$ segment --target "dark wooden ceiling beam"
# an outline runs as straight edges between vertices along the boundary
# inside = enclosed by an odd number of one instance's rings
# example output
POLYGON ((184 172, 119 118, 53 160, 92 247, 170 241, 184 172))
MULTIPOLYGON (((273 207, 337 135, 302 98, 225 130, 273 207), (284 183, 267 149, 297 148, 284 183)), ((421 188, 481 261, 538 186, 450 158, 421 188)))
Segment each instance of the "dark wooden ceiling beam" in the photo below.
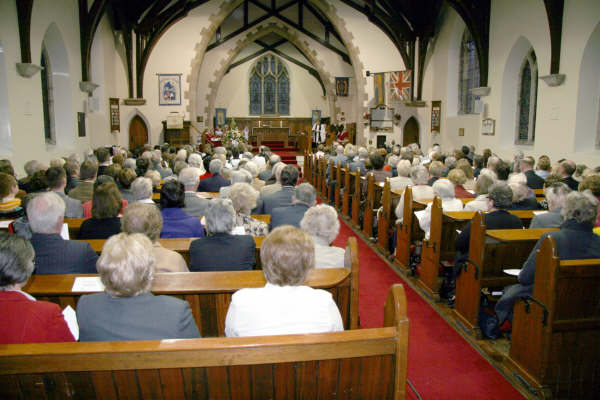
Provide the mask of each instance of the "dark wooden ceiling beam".
POLYGON ((88 9, 87 0, 79 0, 79 12, 80 34, 81 64, 82 62, 82 81, 89 81, 91 78, 90 74, 91 50, 96 31, 99 24, 108 4, 107 0, 94 0, 92 6, 88 9))
POLYGON ((31 19, 33 4, 33 0, 16 0, 17 15, 18 21, 21 58, 21 63, 32 63, 31 54, 30 37, 31 19))
POLYGON ((317 70, 295 59, 280 51, 281 50, 274 49, 273 52, 283 58, 287 60, 308 71, 319 83, 322 89, 323 96, 326 96, 326 91, 325 86, 322 80, 320 75, 317 70))
MULTIPOLYGON (((299 7, 303 4, 321 23, 326 29, 328 31, 336 37, 336 39, 342 43, 344 43, 341 37, 331 22, 323 17, 319 11, 313 7, 311 3, 307 2, 300 2, 299 7)), ((302 24, 299 22, 301 26, 302 24)))
POLYGON ((561 43, 563 19, 564 4, 564 0, 544 0, 546 10, 548 18, 551 42, 551 55, 550 74, 559 74, 560 70, 560 63, 561 43))

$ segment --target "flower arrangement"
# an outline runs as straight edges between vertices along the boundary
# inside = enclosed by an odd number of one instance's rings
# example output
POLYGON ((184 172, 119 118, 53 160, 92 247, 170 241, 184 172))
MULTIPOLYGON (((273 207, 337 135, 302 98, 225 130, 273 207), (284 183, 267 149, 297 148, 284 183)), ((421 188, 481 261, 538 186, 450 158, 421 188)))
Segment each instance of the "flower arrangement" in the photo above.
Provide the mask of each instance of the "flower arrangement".
POLYGON ((243 134, 241 134, 237 126, 234 118, 232 118, 229 129, 225 130, 222 137, 222 142, 223 146, 235 146, 240 143, 245 143, 247 142, 243 134))

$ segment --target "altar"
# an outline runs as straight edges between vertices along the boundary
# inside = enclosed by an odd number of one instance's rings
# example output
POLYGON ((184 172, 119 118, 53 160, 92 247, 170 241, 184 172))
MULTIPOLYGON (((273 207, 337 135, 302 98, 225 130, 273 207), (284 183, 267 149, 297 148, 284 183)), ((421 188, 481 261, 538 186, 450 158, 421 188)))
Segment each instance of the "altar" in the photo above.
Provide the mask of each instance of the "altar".
POLYGON ((284 147, 288 147, 288 143, 290 135, 290 127, 275 127, 263 126, 261 127, 253 127, 250 137, 250 141, 254 136, 257 142, 257 146, 261 145, 262 141, 280 141, 284 142, 284 147))

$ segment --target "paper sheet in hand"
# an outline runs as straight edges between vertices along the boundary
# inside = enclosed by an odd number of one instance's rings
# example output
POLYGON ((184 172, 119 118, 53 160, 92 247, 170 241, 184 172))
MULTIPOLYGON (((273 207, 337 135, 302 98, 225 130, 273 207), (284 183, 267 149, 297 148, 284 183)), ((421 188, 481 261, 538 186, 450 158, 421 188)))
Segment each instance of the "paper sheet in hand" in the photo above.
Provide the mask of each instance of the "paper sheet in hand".
POLYGON ((245 235, 245 228, 242 226, 237 226, 235 227, 234 227, 231 233, 233 235, 245 235))
POLYGON ((72 288, 72 292, 99 292, 104 291, 104 286, 101 281, 99 277, 76 277, 72 288))
POLYGON ((521 270, 522 269, 503 269, 504 273, 514 276, 518 276, 521 270))
POLYGON ((60 235, 65 240, 69 240, 69 230, 68 225, 67 223, 63 223, 63 224, 60 235))
POLYGON ((538 211, 533 211, 534 216, 535 215, 539 215, 544 214, 549 212, 544 210, 540 210, 538 211))
POLYGON ((3 220, 5 221, 0 221, 0 229, 8 229, 9 225, 15 220, 3 220))
POLYGON ((78 323, 76 317, 76 313, 74 309, 70 306, 67 306, 62 312, 64 318, 72 334, 76 341, 79 339, 79 328, 78 323))

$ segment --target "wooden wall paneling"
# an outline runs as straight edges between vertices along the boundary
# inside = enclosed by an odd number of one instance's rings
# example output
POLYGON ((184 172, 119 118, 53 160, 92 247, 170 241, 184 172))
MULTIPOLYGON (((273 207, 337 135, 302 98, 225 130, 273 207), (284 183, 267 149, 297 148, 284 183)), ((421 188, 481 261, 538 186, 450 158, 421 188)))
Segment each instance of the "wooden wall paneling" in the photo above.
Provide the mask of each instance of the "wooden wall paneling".
POLYGON ((40 399, 45 400, 47 399, 46 392, 46 385, 43 379, 43 374, 21 374, 18 379, 22 394, 25 399, 40 399))
POLYGON ((339 371, 338 398, 352 400, 359 399, 359 379, 361 372, 361 364, 360 359, 355 358, 353 359, 344 359, 340 360, 339 371))
POLYGON ((186 389, 186 399, 203 400, 209 400, 208 393, 207 368, 197 367, 199 368, 186 368, 182 369, 182 373, 186 389))
POLYGON ((220 367, 208 367, 206 373, 207 377, 208 389, 208 398, 212 400, 230 400, 231 397, 229 389, 228 378, 228 367, 218 366, 220 367))
POLYGON ((138 385, 134 383, 137 382, 136 370, 122 370, 120 371, 113 371, 113 377, 118 395, 118 399, 136 400, 141 398, 140 394, 138 390, 138 385))
POLYGON ((338 392, 339 368, 339 360, 319 360, 318 375, 318 381, 317 394, 316 398, 322 400, 327 400, 335 398, 338 392))
POLYGON ((201 314, 201 323, 202 329, 201 334, 203 337, 208 336, 219 336, 218 325, 215 312, 216 307, 216 303, 215 296, 208 294, 200 294, 198 298, 201 314))
POLYGON ((20 390, 18 379, 14 375, 10 376, 0 375, 0 398, 5 399, 20 399, 18 400, 24 399, 23 395, 20 390))
POLYGON ((162 368, 159 372, 162 390, 163 398, 166 400, 179 400, 185 398, 182 372, 180 368, 162 368))
POLYGON ((242 366, 232 366, 228 367, 229 377, 229 385, 231 388, 231 400, 247 400, 252 398, 252 393, 253 381, 251 375, 252 366, 240 365, 242 366))
POLYGON ((141 399, 158 399, 162 394, 161 384, 160 377, 158 369, 144 369, 142 370, 137 370, 137 379, 140 391, 141 399))
POLYGON ((96 395, 96 400, 113 400, 117 398, 116 387, 115 389, 112 373, 111 371, 95 371, 91 373, 91 377, 96 395))
POLYGON ((252 390, 251 397, 246 397, 240 399, 243 400, 250 398, 255 400, 270 399, 274 398, 274 389, 273 364, 267 364, 265 365, 253 365, 251 368, 251 374, 252 390))
POLYGON ((274 399, 287 399, 294 398, 295 392, 295 364, 290 362, 285 363, 278 363, 273 366, 274 386, 274 399))
POLYGON ((317 361, 296 362, 296 381, 295 385, 296 395, 296 399, 303 400, 303 399, 310 400, 316 398, 318 363, 317 361))

